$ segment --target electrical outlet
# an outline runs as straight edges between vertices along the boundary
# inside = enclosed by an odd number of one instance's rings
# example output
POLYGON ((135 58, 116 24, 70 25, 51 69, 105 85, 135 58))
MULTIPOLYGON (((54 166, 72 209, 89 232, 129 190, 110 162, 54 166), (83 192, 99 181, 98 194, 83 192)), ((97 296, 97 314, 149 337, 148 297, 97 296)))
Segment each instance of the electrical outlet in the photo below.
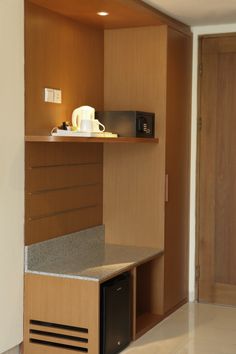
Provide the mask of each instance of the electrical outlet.
POLYGON ((59 104, 63 103, 62 102, 62 91, 59 89, 54 89, 53 92, 54 92, 53 97, 54 95, 53 100, 53 102, 59 104))
POLYGON ((50 88, 45 88, 44 91, 44 102, 46 102, 53 103, 54 101, 54 90, 50 88))

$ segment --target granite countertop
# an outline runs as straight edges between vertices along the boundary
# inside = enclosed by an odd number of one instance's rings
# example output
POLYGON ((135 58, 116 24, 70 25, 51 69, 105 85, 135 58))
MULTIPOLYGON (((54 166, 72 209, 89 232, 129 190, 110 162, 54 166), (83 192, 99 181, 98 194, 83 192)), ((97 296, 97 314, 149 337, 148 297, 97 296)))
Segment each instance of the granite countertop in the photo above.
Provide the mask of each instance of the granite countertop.
MULTIPOLYGON (((71 238, 59 238, 59 240, 48 241, 35 246, 35 245, 28 247, 26 251, 26 272, 31 273, 61 277, 87 279, 102 282, 138 265, 154 258, 163 253, 161 249, 116 245, 104 243, 99 234, 90 238, 86 234, 86 242, 81 242, 78 236, 72 234, 71 238)), ((96 232, 101 234, 101 229, 97 229, 96 232)))

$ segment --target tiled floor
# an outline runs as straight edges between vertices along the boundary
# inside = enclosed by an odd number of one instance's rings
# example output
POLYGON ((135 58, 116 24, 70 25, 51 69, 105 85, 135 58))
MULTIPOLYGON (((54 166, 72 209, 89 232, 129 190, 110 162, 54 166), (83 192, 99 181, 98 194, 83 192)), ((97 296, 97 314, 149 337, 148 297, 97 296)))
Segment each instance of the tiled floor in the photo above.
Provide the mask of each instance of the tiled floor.
POLYGON ((203 304, 195 304, 191 303, 184 306, 165 320, 128 347, 122 354, 236 354, 236 308, 203 304))
POLYGON ((13 348, 12 349, 5 352, 2 354, 19 354, 20 350, 19 352, 19 346, 17 346, 13 348))

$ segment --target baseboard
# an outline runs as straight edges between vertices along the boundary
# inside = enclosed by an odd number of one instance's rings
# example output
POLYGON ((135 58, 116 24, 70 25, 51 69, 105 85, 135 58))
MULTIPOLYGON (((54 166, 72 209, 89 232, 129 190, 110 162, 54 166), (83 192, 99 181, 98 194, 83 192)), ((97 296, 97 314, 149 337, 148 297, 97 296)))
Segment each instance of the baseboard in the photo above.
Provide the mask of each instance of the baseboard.
POLYGON ((189 302, 195 302, 196 300, 195 291, 191 291, 190 293, 189 291, 189 302))

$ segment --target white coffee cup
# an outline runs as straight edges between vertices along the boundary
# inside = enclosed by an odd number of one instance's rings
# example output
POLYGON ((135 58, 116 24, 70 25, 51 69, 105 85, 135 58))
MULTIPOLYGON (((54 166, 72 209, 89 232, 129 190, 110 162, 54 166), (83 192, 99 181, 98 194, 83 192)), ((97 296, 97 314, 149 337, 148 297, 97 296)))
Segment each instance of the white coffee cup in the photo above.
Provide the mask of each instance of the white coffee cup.
POLYGON ((95 119, 91 122, 93 122, 93 132, 103 132, 105 131, 105 127, 99 120, 95 119), (99 128, 101 127, 102 129, 99 128))
POLYGON ((78 129, 82 132, 93 132, 93 120, 87 119, 81 119, 80 124, 80 129, 78 129))

